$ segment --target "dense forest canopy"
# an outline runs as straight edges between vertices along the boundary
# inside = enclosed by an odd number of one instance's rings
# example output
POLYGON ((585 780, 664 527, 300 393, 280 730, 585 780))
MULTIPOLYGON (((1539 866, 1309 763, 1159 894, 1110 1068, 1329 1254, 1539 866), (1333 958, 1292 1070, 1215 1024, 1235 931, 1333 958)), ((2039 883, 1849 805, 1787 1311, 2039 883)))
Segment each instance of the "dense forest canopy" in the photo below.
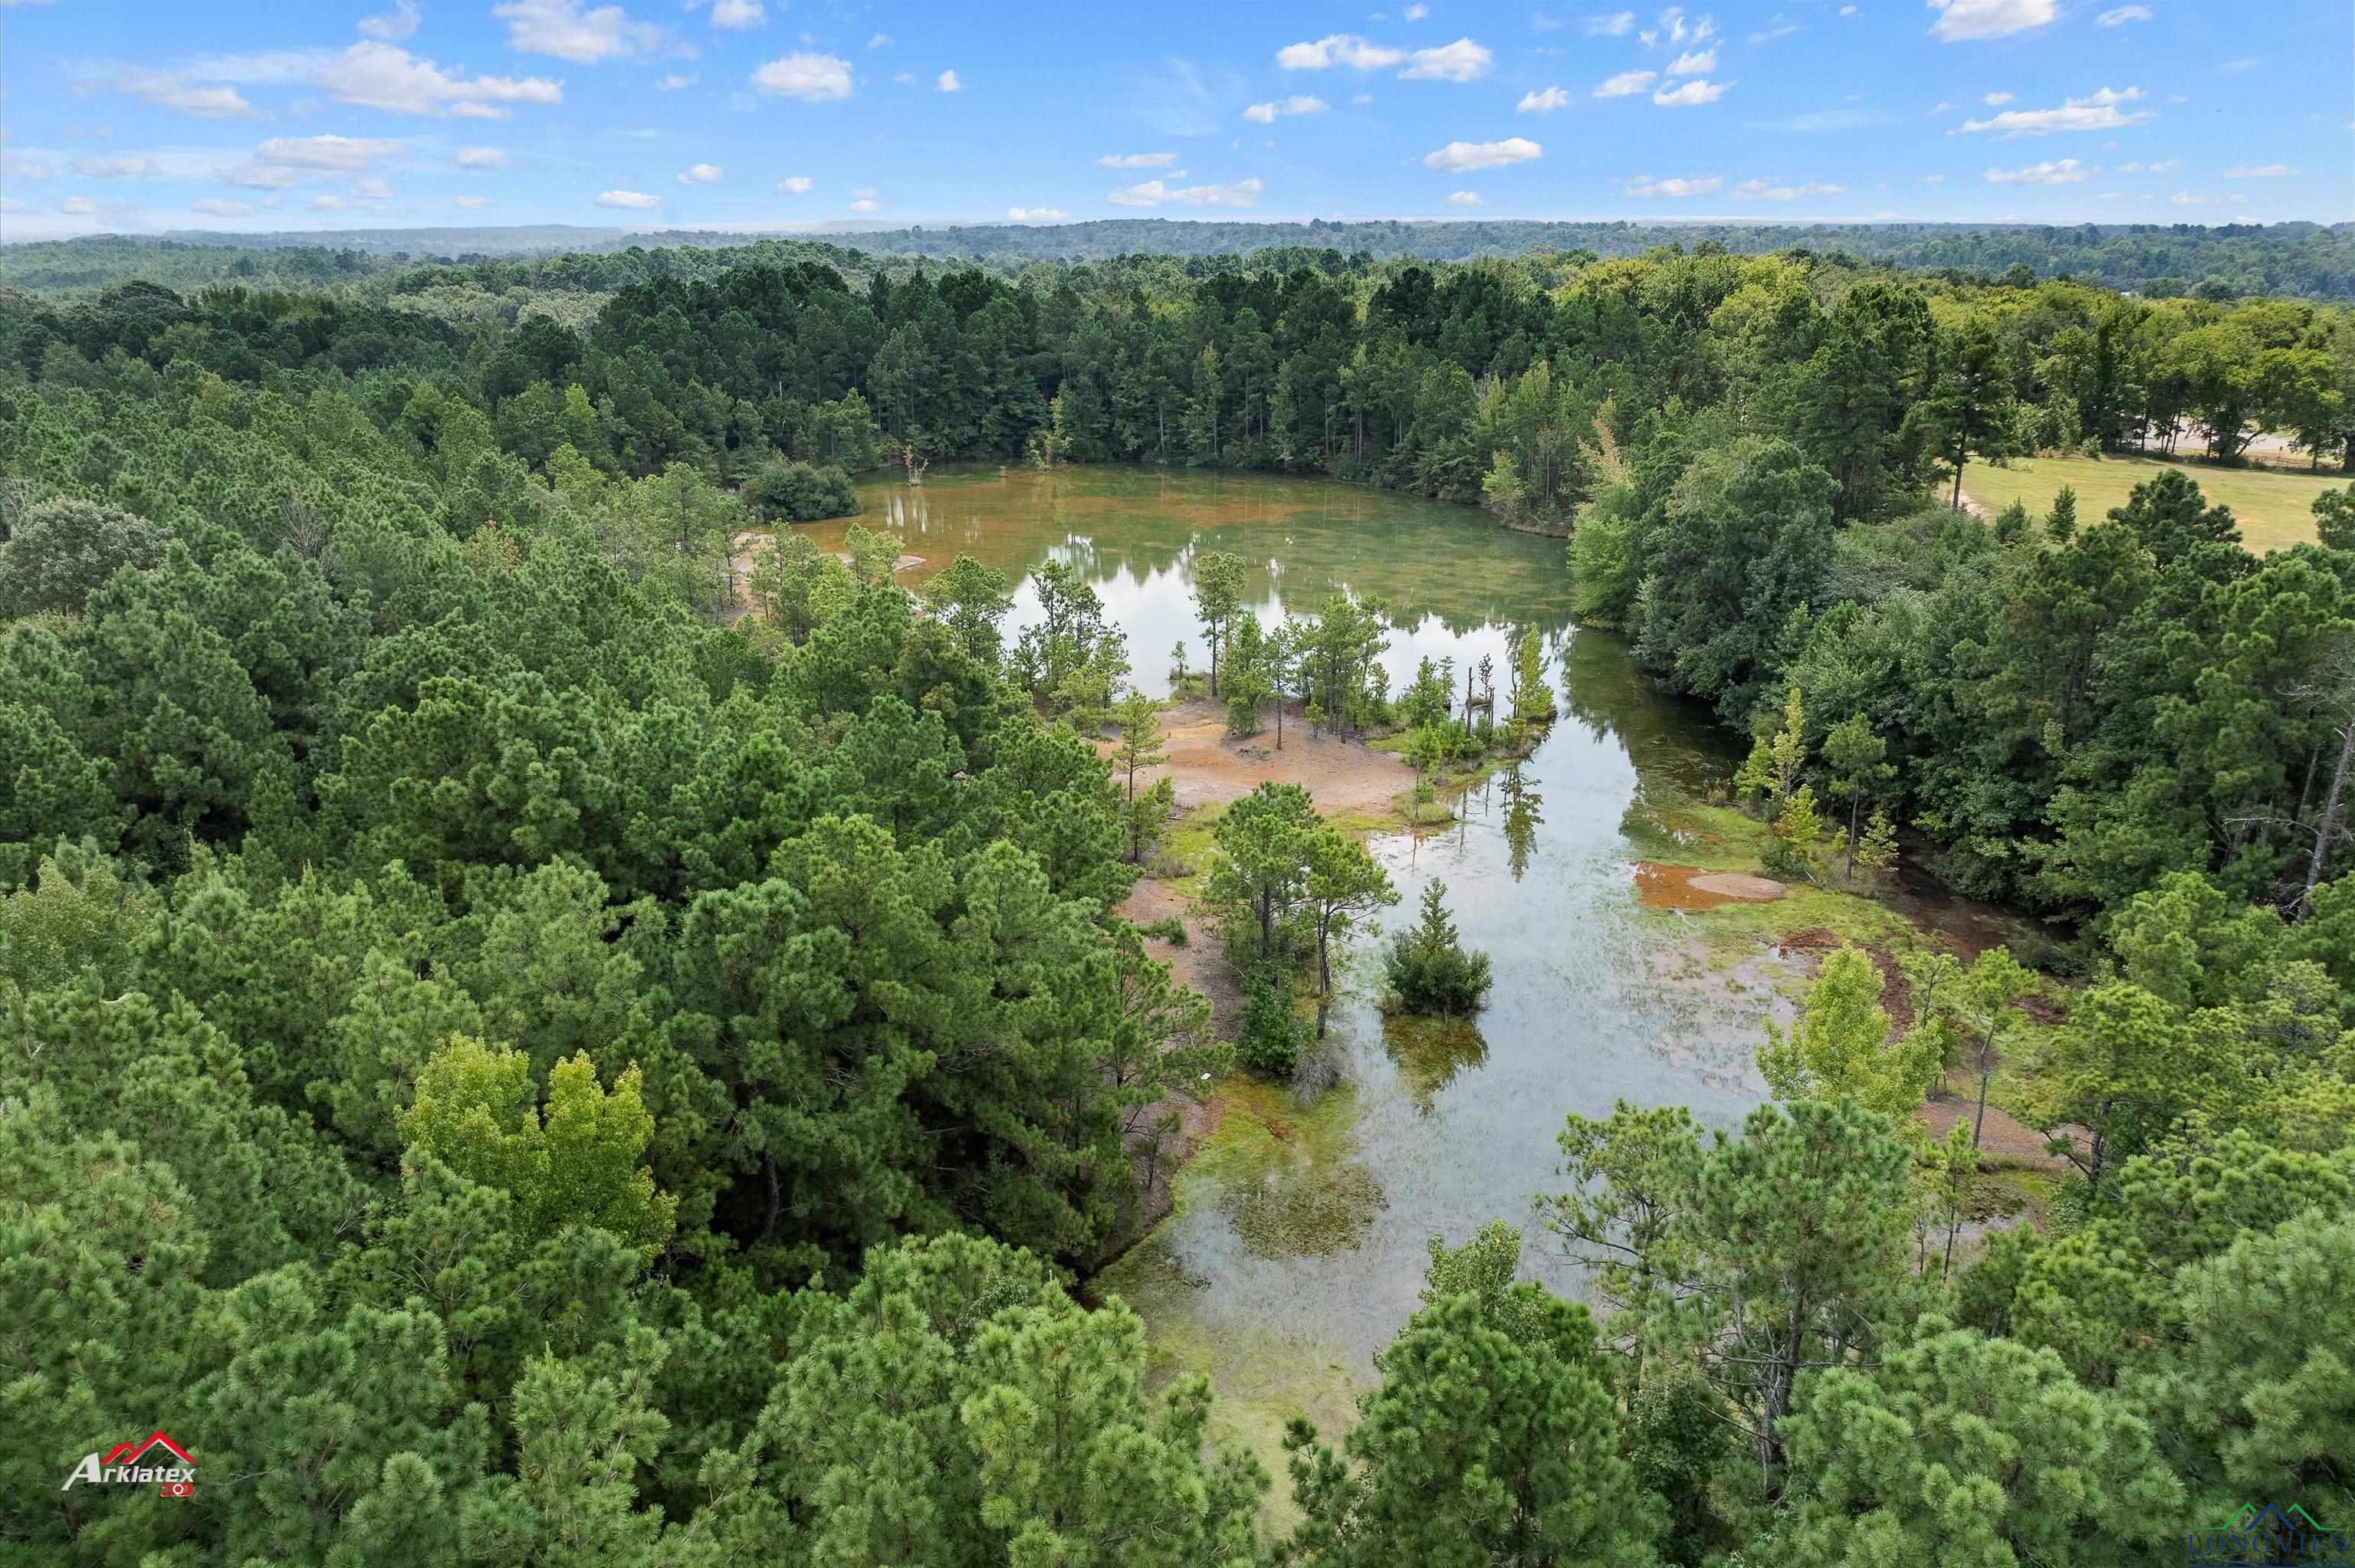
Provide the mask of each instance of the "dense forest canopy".
POLYGON ((692 270, 687 250, 732 252, 719 266, 806 258, 863 270, 865 258, 922 257, 1014 272, 1037 261, 1065 265, 1144 255, 1249 258, 1269 251, 1332 251, 1381 260, 1462 261, 1559 251, 1624 260, 1660 248, 1717 247, 1740 255, 1805 249, 1965 280, 1998 278, 2014 269, 2154 296, 2355 298, 2355 226, 2294 222, 2267 225, 2118 224, 2040 225, 1911 223, 1536 222, 1524 220, 1219 221, 1122 218, 1068 224, 955 224, 893 228, 872 225, 757 239, 734 230, 638 232, 555 225, 506 228, 93 238, 0 246, 0 284, 48 291, 90 291, 140 279, 185 289, 224 281, 270 286, 327 286, 398 270, 414 261, 669 251, 664 265, 692 270))
MULTIPOLYGON (((2339 467, 2355 432, 2355 323, 2298 299, 2138 299, 2049 277, 1909 276, 1844 254, 1659 250, 1423 264, 1327 235, 1313 252, 981 268, 753 247, 355 270, 350 288, 119 282, 85 300, 0 294, 0 1542, 73 1563, 2138 1563, 2254 1498, 2355 1515, 2355 490, 2325 498, 2312 541, 2257 557, 2179 468, 2110 514, 1976 517, 1944 504, 1969 466, 2026 450, 2243 447, 2265 429, 2339 467), (1917 1136, 1918 1073, 2016 1031, 2027 972, 2006 949, 1908 971, 1902 1050, 1870 960, 1831 961, 1767 1062, 1778 1098, 1726 1137, 1663 1107, 1571 1122, 1545 1227, 1592 1264, 1599 1314, 1519 1282, 1510 1225, 1445 1248, 1348 1436, 1291 1431, 1293 1530, 1263 1528, 1264 1467, 1210 1432, 1205 1383, 1154 1385, 1136 1314, 1076 1284, 1135 1234, 1167 1110, 1232 1056, 1116 908, 1136 878, 1137 820, 1100 749, 1129 654, 1077 573, 1041 571, 1042 623, 1001 639, 1011 584, 967 559, 911 596, 862 528, 845 564, 793 533, 748 571, 742 531, 855 504, 846 472, 944 456, 1273 468, 1414 490, 1571 535, 1564 589, 1654 677, 1758 744, 1742 777, 1801 866, 1817 798, 1903 824, 1907 853, 2049 917, 2046 962, 2079 980, 2040 1077, 2081 1170, 2052 1216, 1956 1260, 1972 1147, 1917 1136), (59 1486, 92 1440, 201 1433, 195 1498, 59 1486)), ((1373 891, 1304 801, 1274 792, 1228 820, 1212 872, 1274 948, 1373 891)), ((1379 611, 1340 598, 1297 620, 1310 688, 1380 641, 1379 611)), ((1209 608, 1231 690, 1268 663, 1231 608, 1209 608)), ((1344 677, 1324 712, 1345 728, 1413 716, 1344 677)))

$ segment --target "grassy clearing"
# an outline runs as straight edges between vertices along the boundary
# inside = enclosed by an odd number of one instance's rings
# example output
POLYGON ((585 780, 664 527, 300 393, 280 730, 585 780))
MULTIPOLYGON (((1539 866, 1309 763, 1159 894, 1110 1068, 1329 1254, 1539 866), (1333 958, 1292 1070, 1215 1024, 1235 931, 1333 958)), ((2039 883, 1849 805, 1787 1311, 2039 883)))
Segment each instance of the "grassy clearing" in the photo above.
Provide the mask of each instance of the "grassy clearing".
POLYGON ((2324 491, 2346 486, 2346 477, 2255 468, 2222 468, 2205 463, 2133 457, 2022 459, 2004 467, 1975 462, 1964 471, 1964 491, 1994 512, 2020 500, 2040 520, 2062 484, 2075 488, 2080 526, 2105 516, 2111 508, 2125 504, 2132 489, 2169 467, 2180 468, 2197 482, 2210 501, 2226 505, 2239 521, 2247 547, 2258 555, 2316 539, 2312 503, 2324 491))

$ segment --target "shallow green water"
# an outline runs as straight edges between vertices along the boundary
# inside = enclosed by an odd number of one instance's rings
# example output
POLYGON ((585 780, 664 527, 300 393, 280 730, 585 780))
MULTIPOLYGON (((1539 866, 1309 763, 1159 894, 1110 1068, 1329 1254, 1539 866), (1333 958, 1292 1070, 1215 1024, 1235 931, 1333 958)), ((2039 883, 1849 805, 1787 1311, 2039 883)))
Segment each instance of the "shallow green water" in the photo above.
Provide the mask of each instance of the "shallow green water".
MULTIPOLYGON (((1423 654, 1499 659, 1518 627, 1542 630, 1563 713, 1533 757, 1465 801, 1460 823, 1418 840, 1401 832, 1371 842, 1403 897, 1384 928, 1408 921, 1426 879, 1444 877, 1464 938, 1494 956, 1497 981, 1476 1030, 1386 1029, 1373 998, 1375 933, 1357 943, 1330 1025, 1346 1065, 1344 1086, 1310 1107, 1241 1078, 1222 1096, 1224 1121, 1179 1182, 1177 1212, 1098 1281, 1143 1312, 1166 1366, 1209 1371, 1220 1389, 1221 1415, 1273 1462, 1283 1416, 1304 1407, 1331 1429, 1373 1377, 1372 1358, 1415 1309, 1429 1237, 1459 1243, 1488 1219, 1527 1222, 1533 1196, 1552 1190, 1556 1135, 1567 1112, 1607 1114, 1615 1099, 1687 1105, 1707 1124, 1733 1125, 1764 1094, 1752 1058, 1774 992, 1764 974, 1734 985, 1696 962, 1678 916, 1638 909, 1632 883, 1646 808, 1686 797, 1732 770, 1721 738, 1637 676, 1619 641, 1571 628, 1561 544, 1498 531, 1473 511, 1317 482, 1124 469, 933 471, 919 492, 896 482, 866 487, 865 525, 890 527, 934 571, 961 551, 1017 572, 1053 556, 1081 564, 1129 638, 1141 685, 1165 690, 1168 646, 1181 635, 1199 650, 1186 571, 1194 553, 1216 547, 1244 555, 1264 620, 1284 607, 1308 611, 1337 587, 1388 598, 1404 622, 1387 658, 1395 685, 1423 654)), ((1575 1272, 1536 1234, 1524 1252, 1527 1273, 1575 1296, 1575 1272)), ((1036 609, 1026 590, 1013 619, 1018 627, 1036 609)))

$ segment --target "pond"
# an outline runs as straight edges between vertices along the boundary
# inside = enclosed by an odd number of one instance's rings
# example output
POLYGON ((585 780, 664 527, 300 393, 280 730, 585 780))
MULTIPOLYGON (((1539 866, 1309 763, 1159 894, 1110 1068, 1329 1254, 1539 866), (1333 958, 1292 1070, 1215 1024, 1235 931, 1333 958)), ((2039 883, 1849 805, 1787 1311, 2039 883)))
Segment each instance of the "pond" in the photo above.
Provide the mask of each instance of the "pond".
MULTIPOLYGON (((1279 1477, 1282 1420, 1303 1409, 1335 1436, 1375 1374, 1373 1358, 1415 1309, 1431 1237, 1459 1244, 1489 1219, 1528 1224, 1533 1197, 1554 1190, 1555 1137, 1569 1111, 1607 1116, 1615 1099, 1689 1106, 1704 1125, 1732 1127, 1764 1094, 1753 1062, 1764 1017, 1786 1012, 1771 969, 1717 971, 1698 959, 1685 917, 1638 903, 1636 863, 1663 851, 1650 815, 1730 777, 1734 758, 1698 712, 1655 691, 1615 640, 1572 628, 1561 543, 1500 531, 1473 510, 1320 482, 1146 469, 934 470, 917 491, 897 482, 863 487, 864 525, 892 530, 930 573, 961 552, 1015 573, 1057 558, 1081 566, 1129 639, 1140 685, 1166 692, 1169 645, 1183 637, 1200 663, 1188 569, 1200 551, 1242 554, 1263 620, 1314 608, 1336 588, 1387 599, 1400 625, 1385 660, 1397 690, 1423 654, 1498 661, 1520 628, 1544 633, 1562 715, 1531 757, 1466 799, 1460 821, 1426 835, 1379 834, 1369 842, 1402 895, 1382 930, 1408 922, 1426 880, 1441 876, 1464 939, 1493 955, 1497 979, 1476 1028, 1386 1027, 1377 1005, 1379 931, 1354 944, 1330 1026, 1347 1069, 1341 1086, 1309 1104, 1239 1075, 1220 1092, 1218 1126, 1177 1184, 1177 1209, 1096 1282, 1145 1316, 1161 1370, 1203 1370, 1214 1378, 1221 1424, 1251 1440, 1279 1477)), ((1525 1273, 1573 1298, 1582 1283, 1540 1232, 1524 1248, 1525 1273)), ((819 544, 838 549, 843 524, 820 525, 819 544)), ((1026 588, 1009 631, 1036 613, 1026 588)))

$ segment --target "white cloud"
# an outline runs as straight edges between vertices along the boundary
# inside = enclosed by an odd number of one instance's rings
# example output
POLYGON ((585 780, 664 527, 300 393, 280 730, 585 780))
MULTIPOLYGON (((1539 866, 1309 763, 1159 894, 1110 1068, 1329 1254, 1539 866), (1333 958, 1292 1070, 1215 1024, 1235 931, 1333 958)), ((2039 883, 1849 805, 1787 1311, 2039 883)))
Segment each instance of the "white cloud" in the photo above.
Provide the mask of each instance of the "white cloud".
POLYGON ((54 177, 56 171, 55 166, 41 159, 30 157, 19 153, 0 154, 0 176, 15 179, 44 179, 54 177))
POLYGON ((2139 100, 2143 95, 2138 86, 2117 91, 2105 87, 2084 98, 2065 100, 2062 108, 2028 111, 2008 110, 1985 120, 1966 120, 1959 129, 1964 132, 1998 132, 2009 138, 2070 132, 2092 132, 2114 130, 2145 122, 2154 117, 2147 110, 2121 114, 2118 105, 2139 100))
POLYGON ((1353 94, 1351 100, 1352 104, 1359 106, 1371 105, 1375 101, 1374 97, 1370 92, 1360 91, 1353 94))
POLYGON ((813 187, 813 179, 805 175, 796 175, 784 178, 776 184, 775 192, 779 195, 806 195, 813 187))
POLYGON ((561 84, 543 78, 464 77, 448 74, 433 63, 385 42, 357 43, 321 67, 309 79, 339 101, 399 113, 504 119, 511 103, 553 105, 562 101, 561 84))
POLYGON ((719 166, 708 163, 698 163, 676 176, 677 182, 685 185, 697 185, 714 184, 719 182, 723 176, 723 171, 719 166))
POLYGON ((1948 176, 1942 173, 1923 176, 1921 183, 1927 185, 1936 185, 1945 183, 1948 176))
POLYGON ((1098 166, 1124 169, 1149 168, 1165 168, 1174 164, 1178 160, 1177 154, 1167 152, 1135 154, 1104 154, 1097 160, 1098 166))
POLYGON ((154 160, 140 154, 100 157, 77 157, 72 164, 73 174, 80 176, 102 178, 151 176, 162 172, 154 160))
POLYGON ((1428 17, 1429 8, 1427 5, 1417 3, 1406 6, 1402 14, 1405 21, 1411 23, 1419 21, 1428 17))
POLYGON ((413 0, 398 0, 396 9, 390 13, 365 17, 358 24, 358 30, 367 37, 390 42, 400 42, 416 32, 421 18, 419 10, 413 0))
POLYGON ((1785 23, 1769 29, 1763 29, 1752 32, 1747 40, 1753 46, 1761 45, 1796 32, 1800 29, 1796 24, 1785 23))
POLYGON ((1334 34, 1315 41, 1292 44, 1277 51, 1278 67, 1286 70, 1322 70, 1338 66, 1363 71, 1403 65, 1401 79, 1469 82, 1486 75, 1494 64, 1493 51, 1465 37, 1444 46, 1412 50, 1376 44, 1357 34, 1334 34))
MULTIPOLYGON (((2242 164, 2227 170, 2222 177, 2228 179, 2249 178, 2271 178, 2293 175, 2302 172, 2299 168, 2277 163, 2259 165, 2242 164)), ((78 162, 77 172, 80 168, 78 162)))
POLYGON ((1493 52, 1466 37, 1442 47, 1414 50, 1410 66, 1400 73, 1401 79, 1439 79, 1460 83, 1469 82, 1486 75, 1494 65, 1493 52))
POLYGON ((1843 5, 1838 12, 1838 16, 1842 18, 1851 18, 1859 15, 1859 8, 1854 5, 1843 5))
POLYGON ((385 181, 377 177, 367 177, 356 182, 352 187, 353 195, 357 199, 374 202, 390 200, 395 194, 392 187, 385 181))
POLYGON ((913 86, 916 80, 915 75, 911 72, 903 71, 895 74, 892 79, 895 83, 903 86, 913 86))
POLYGON ((656 90, 666 92, 674 91, 695 86, 698 80, 698 77, 673 72, 664 76, 654 84, 656 90))
POLYGON ((67 198, 59 204, 59 212, 69 215, 80 216, 96 213, 98 204, 87 197, 75 196, 67 198))
POLYGON ((1661 106, 1688 106, 1716 101, 1734 82, 1714 83, 1697 78, 1672 89, 1664 86, 1653 94, 1653 103, 1661 106))
MULTIPOLYGON (((406 151, 407 143, 400 140, 344 137, 337 134, 323 134, 304 138, 269 138, 258 145, 252 165, 262 171, 326 174, 357 173, 406 151)), ((250 183, 283 185, 284 177, 250 183)))
POLYGON ((459 196, 453 199, 453 206, 459 208, 468 210, 480 210, 491 207, 494 204, 491 197, 476 195, 459 196))
POLYGON ((2179 158, 2147 163, 2128 162, 2119 165, 2119 172, 2131 174, 2139 173, 2165 174, 2174 172, 2180 168, 2182 161, 2179 158))
POLYGON ((1278 118, 1325 112, 1330 106, 1314 96, 1295 95, 1284 101, 1252 105, 1242 111, 1242 118, 1254 123, 1271 124, 1278 118))
POLYGON ((1590 16, 1584 20, 1584 32, 1591 37, 1625 37, 1634 28, 1635 16, 1632 11, 1621 11, 1615 13, 1590 16))
POLYGON ((2131 22, 2152 20, 2153 13, 2148 6, 2137 4, 2130 4, 2117 6, 2101 13, 2095 17, 2097 25, 2106 27, 2114 27, 2131 22))
POLYGON ((1039 222, 1060 221, 1068 217, 1068 213, 1063 210, 1049 207, 1011 207, 1007 209, 1007 219, 1018 222, 1039 222))
POLYGON ((2073 157, 2059 160, 2041 162, 2009 170, 1989 167, 1985 173, 1986 182, 1998 184, 2055 185, 2083 182, 2094 171, 2073 157))
POLYGON ((659 207, 660 197, 652 195, 623 189, 613 189, 602 192, 596 199, 596 204, 602 207, 641 210, 659 207))
POLYGON ((879 32, 871 36, 865 47, 869 50, 889 46, 894 41, 890 35, 879 32))
POLYGON ((666 30, 657 25, 632 20, 618 4, 584 10, 581 0, 507 0, 492 7, 492 16, 507 23, 509 47, 518 52, 547 55, 580 64, 595 64, 609 59, 639 58, 658 48, 666 41, 666 30))
POLYGON ((758 26, 766 20, 762 0, 717 0, 712 7, 711 19, 713 26, 730 29, 744 29, 758 26))
POLYGON ((1477 207, 1483 204, 1483 198, 1479 193, 1468 190, 1463 190, 1451 193, 1446 199, 1450 205, 1464 207, 1477 207))
POLYGON ((1823 182, 1779 185, 1762 179, 1752 179, 1738 185, 1732 193, 1738 198, 1785 202, 1803 197, 1845 195, 1848 187, 1836 184, 1823 182))
POLYGON ((1940 13, 1930 32, 1946 43, 2003 37, 2051 23, 2057 16, 2056 0, 1928 0, 1929 7, 1940 13))
POLYGON ((461 149, 455 156, 455 164, 462 168, 487 171, 507 167, 507 155, 502 149, 487 146, 469 146, 461 149))
POLYGON ((961 90, 961 83, 954 69, 947 69, 941 72, 936 80, 936 90, 944 93, 954 93, 961 90))
POLYGON ((1599 83, 1593 92, 1597 98, 1612 98, 1639 94, 1650 89, 1657 78, 1657 72, 1647 69, 1636 69, 1619 73, 1599 83))
POLYGON ((2195 206, 2204 204, 2206 199, 2203 195, 2186 190, 2177 192, 2169 198, 2171 205, 2180 206, 2195 206))
POLYGON ((1984 95, 1983 101, 1987 107, 1998 107, 2014 101, 2017 94, 2008 91, 1992 91, 1984 95))
POLYGON ((1571 106, 1575 101, 1573 95, 1558 86, 1550 86, 1541 92, 1534 90, 1525 93, 1517 105, 1517 112, 1550 112, 1571 106))
POLYGON ((764 64, 752 74, 751 82, 757 90, 815 102, 846 99, 851 95, 852 80, 850 63, 836 56, 808 52, 796 52, 764 64))
POLYGON ((1542 148, 1537 142, 1517 137, 1488 143, 1454 142, 1425 155, 1423 161, 1427 168, 1448 172, 1460 172, 1498 167, 1541 157, 1542 148))
POLYGON ((1717 58, 1714 48, 1688 52, 1680 55, 1667 68, 1665 74, 1669 77, 1705 75, 1716 69, 1717 58))
POLYGON ((1316 41, 1292 44, 1279 50, 1275 58, 1280 68, 1288 70, 1326 69, 1337 65, 1361 70, 1380 69, 1401 63, 1407 58, 1406 50, 1375 45, 1357 35, 1335 34, 1316 41))
POLYGON ((877 187, 869 186, 854 187, 851 193, 853 199, 850 205, 851 210, 861 212, 870 212, 879 209, 879 195, 877 187))
POLYGON ((1264 186, 1257 177, 1251 177, 1230 184, 1174 187, 1159 178, 1114 191, 1106 198, 1114 205, 1148 207, 1168 203, 1194 206, 1248 207, 1254 206, 1264 186))
POLYGON ((1662 196, 1678 198, 1706 195, 1717 191, 1723 185, 1722 176, 1676 177, 1663 180, 1646 175, 1639 176, 1627 186, 1627 195, 1640 197, 1662 196))
POLYGON ((237 217, 248 215, 255 210, 250 204, 218 197, 207 197, 190 204, 190 210, 214 217, 237 217))
POLYGON ((0 213, 22 213, 31 210, 28 205, 14 198, 0 196, 0 213))
POLYGON ((341 197, 331 194, 323 194, 314 196, 308 205, 312 211, 335 211, 346 210, 349 205, 341 197))
POLYGON ((182 77, 133 71, 122 78, 117 84, 123 90, 163 108, 197 118, 212 119, 254 116, 252 105, 231 86, 199 87, 182 77))

